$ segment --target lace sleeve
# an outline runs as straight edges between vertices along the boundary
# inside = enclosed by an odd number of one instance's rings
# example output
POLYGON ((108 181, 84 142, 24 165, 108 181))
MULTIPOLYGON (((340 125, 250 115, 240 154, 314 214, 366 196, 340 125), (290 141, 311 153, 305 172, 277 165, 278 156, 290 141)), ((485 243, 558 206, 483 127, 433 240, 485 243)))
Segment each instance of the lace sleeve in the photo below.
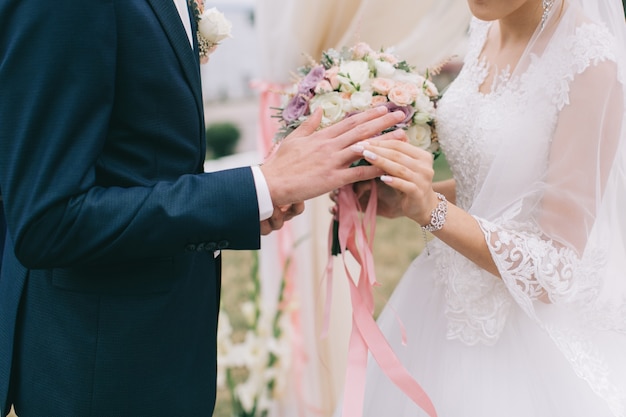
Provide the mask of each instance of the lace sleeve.
MULTIPOLYGON (((544 174, 536 178, 509 210, 494 217, 476 216, 482 228, 488 246, 505 284, 522 305, 538 300, 550 303, 586 303, 597 293, 599 282, 598 272, 602 266, 602 249, 589 244, 607 180, 615 155, 621 129, 621 116, 623 112, 622 85, 617 82, 616 65, 598 39, 594 54, 585 47, 592 26, 583 26, 574 39, 567 43, 561 51, 573 57, 568 64, 559 65, 557 61, 547 61, 555 71, 542 71, 543 79, 542 90, 551 97, 555 116, 544 174)), ((553 54, 553 58, 558 59, 562 54, 553 54)))
POLYGON ((600 283, 598 273, 602 266, 601 256, 590 256, 583 259, 572 249, 564 246, 544 235, 536 227, 512 223, 501 225, 481 219, 477 219, 485 235, 486 241, 504 282, 512 294, 522 306, 537 300, 553 303, 584 303, 596 294, 600 283))

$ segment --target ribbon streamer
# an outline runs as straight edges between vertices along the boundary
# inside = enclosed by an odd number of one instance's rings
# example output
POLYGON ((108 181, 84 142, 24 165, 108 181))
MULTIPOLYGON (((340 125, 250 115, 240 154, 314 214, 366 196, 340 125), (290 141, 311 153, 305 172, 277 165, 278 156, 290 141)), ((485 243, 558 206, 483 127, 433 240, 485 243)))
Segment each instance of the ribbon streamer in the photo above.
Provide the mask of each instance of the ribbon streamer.
MULTIPOLYGON (((377 188, 373 183, 366 210, 362 211, 357 197, 351 185, 343 186, 338 193, 339 240, 342 250, 341 254, 350 289, 353 310, 352 317, 352 332, 350 336, 342 413, 342 417, 357 417, 363 414, 366 373, 369 352, 390 380, 431 417, 438 417, 431 400, 421 386, 409 373, 398 358, 373 318, 374 308, 373 287, 378 285, 375 275, 373 255, 373 240, 374 236, 377 204, 377 188), (360 267, 359 279, 355 281, 347 267, 344 249, 351 253, 360 267)), ((331 315, 329 309, 332 293, 332 254, 329 254, 329 262, 327 266, 327 298, 324 333, 331 315)), ((328 242, 332 239, 332 224, 328 242)))

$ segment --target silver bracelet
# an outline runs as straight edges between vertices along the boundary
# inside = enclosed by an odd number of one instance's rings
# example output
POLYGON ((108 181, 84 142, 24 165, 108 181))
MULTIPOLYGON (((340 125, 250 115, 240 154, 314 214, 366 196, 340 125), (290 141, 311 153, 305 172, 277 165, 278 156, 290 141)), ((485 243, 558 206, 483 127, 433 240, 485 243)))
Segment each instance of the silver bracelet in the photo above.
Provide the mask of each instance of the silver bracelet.
POLYGON ((431 220, 429 224, 422 226, 423 231, 432 232, 440 230, 443 227, 446 220, 448 206, 447 205, 447 201, 444 195, 437 193, 436 194, 439 200, 440 200, 436 207, 432 210, 431 215, 431 220))

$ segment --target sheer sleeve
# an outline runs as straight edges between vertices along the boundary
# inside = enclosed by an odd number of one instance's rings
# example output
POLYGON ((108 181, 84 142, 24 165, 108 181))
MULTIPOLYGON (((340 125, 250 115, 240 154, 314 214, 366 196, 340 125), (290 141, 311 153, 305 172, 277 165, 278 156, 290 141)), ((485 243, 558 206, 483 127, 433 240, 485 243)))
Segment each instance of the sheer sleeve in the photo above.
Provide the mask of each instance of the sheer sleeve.
MULTIPOLYGON (((484 197, 509 192, 493 185, 491 194, 479 194, 478 209, 473 214, 481 226, 488 246, 504 283, 516 303, 549 334, 579 375, 621 416, 626 412, 626 376, 622 356, 626 348, 626 223, 622 212, 625 205, 626 171, 624 84, 619 74, 619 67, 611 53, 614 48, 598 26, 584 23, 576 28, 576 35, 564 41, 563 54, 554 54, 556 61, 547 63, 542 79, 536 78, 536 89, 551 99, 551 105, 540 109, 550 119, 542 171, 536 174, 504 174, 526 178, 515 199, 495 198, 501 205, 484 197)), ((513 145, 496 155, 496 166, 515 166, 538 159, 532 152, 523 152, 524 145, 513 145)), ((534 140, 517 133, 516 140, 534 140)), ((495 184, 495 180, 487 178, 486 185, 495 184)), ((539 129, 529 127, 529 132, 540 133, 539 129)))
POLYGON ((623 107, 621 87, 616 80, 616 68, 613 62, 607 61, 586 68, 582 73, 577 74, 569 86, 567 97, 559 99, 562 103, 550 148, 543 196, 534 209, 534 213, 526 224, 510 220, 478 220, 485 234, 486 240, 505 283, 510 287, 514 286, 519 299, 522 293, 528 301, 539 300, 553 302, 583 302, 594 294, 599 284, 597 273, 602 261, 598 251, 590 248, 584 257, 588 237, 594 223, 597 207, 602 197, 602 192, 615 156, 621 128, 621 116, 623 107))

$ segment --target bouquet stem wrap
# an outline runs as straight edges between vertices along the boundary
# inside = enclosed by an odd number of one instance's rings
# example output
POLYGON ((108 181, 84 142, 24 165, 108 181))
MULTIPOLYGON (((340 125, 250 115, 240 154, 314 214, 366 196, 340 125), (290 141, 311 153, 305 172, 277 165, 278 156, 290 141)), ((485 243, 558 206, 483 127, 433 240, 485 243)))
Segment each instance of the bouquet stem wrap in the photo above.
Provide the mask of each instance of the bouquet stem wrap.
MULTIPOLYGON (((397 386, 431 417, 436 417, 437 414, 431 400, 419 384, 408 372, 397 357, 373 318, 374 308, 373 287, 378 285, 375 275, 373 255, 373 244, 377 206, 377 187, 373 186, 366 210, 362 212, 358 199, 351 185, 346 185, 339 190, 338 201, 338 238, 345 270, 350 289, 352 308, 352 331, 349 342, 348 359, 344 389, 342 417, 362 417, 363 409, 368 353, 370 352, 386 375, 397 386), (345 249, 351 253, 360 267, 359 277, 355 281, 346 265, 346 253, 345 249)), ((332 294, 332 261, 333 223, 329 235, 329 261, 327 267, 327 286, 326 324, 330 318, 329 311, 332 294)))

